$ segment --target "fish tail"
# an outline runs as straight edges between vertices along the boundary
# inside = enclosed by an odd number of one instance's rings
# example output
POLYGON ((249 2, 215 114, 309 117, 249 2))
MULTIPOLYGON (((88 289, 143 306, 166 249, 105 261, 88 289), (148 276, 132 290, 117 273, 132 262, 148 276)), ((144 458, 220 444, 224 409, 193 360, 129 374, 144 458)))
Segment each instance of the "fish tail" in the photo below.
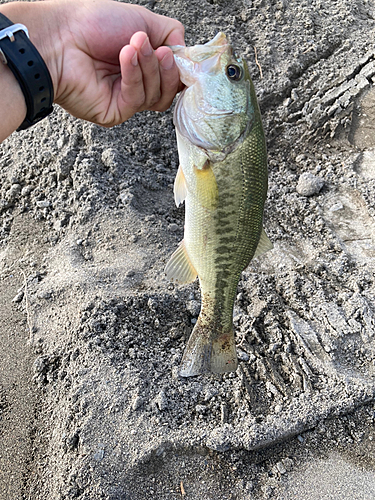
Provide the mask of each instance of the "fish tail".
POLYGON ((199 317, 190 337, 181 362, 179 374, 183 377, 187 377, 194 376, 206 373, 223 373, 235 371, 238 365, 233 329, 225 332, 216 332, 213 326, 202 324, 199 317))

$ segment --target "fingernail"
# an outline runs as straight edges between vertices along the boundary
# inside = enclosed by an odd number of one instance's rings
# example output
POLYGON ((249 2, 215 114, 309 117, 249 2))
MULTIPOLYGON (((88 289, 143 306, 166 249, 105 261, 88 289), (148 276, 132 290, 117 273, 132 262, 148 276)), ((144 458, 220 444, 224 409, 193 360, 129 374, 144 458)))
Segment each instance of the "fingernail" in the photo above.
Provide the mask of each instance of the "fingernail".
POLYGON ((160 62, 161 67, 166 70, 170 70, 173 67, 174 63, 174 58, 172 53, 170 52, 168 52, 163 58, 160 62))
POLYGON ((138 64, 138 60, 137 53, 136 51, 134 55, 131 59, 131 62, 133 66, 137 66, 138 64))
POLYGON ((153 52, 153 50, 150 43, 148 38, 146 38, 146 39, 141 47, 141 51, 142 55, 146 56, 150 56, 153 52))

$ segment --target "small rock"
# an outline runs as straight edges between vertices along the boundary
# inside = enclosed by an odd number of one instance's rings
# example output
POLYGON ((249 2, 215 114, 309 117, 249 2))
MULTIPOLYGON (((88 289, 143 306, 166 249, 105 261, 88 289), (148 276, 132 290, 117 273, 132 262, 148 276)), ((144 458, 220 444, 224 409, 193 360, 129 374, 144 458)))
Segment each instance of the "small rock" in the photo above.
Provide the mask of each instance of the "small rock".
POLYGON ((227 423, 228 417, 228 409, 226 404, 224 403, 222 403, 221 406, 221 422, 224 426, 225 423, 227 423))
POLYGON ((245 352, 240 349, 237 349, 237 356, 239 361, 247 361, 249 360, 249 356, 248 353, 245 352))
POLYGON ((291 94, 291 98, 293 101, 297 101, 299 98, 299 96, 295 89, 292 89, 291 94))
POLYGON ((168 400, 164 391, 161 391, 157 396, 155 399, 155 402, 157 406, 160 411, 163 411, 168 408, 168 400))
POLYGON ((187 309, 193 317, 197 317, 199 315, 200 309, 200 304, 198 301, 194 300, 190 300, 186 302, 186 307, 187 309))
POLYGON ((324 184, 324 180, 321 178, 312 174, 312 173, 305 172, 300 175, 298 183, 296 189, 297 193, 303 196, 309 197, 319 193, 322 188, 324 184))
POLYGON ((203 405, 198 404, 195 408, 196 412, 196 413, 201 414, 205 413, 207 411, 207 407, 203 405))
POLYGON ((40 299, 49 299, 53 296, 52 295, 51 291, 41 291, 37 292, 37 297, 40 299))
POLYGON ((292 470, 294 463, 292 459, 288 457, 283 459, 282 458, 282 462, 287 472, 290 472, 292 470))
POLYGON ((64 137, 57 139, 56 145, 58 149, 62 149, 63 145, 64 146, 65 139, 64 137))
POLYGON ((20 303, 22 300, 24 296, 24 291, 21 291, 16 294, 16 295, 12 300, 13 303, 20 303))
POLYGON ((205 401, 209 401, 219 393, 218 389, 215 387, 211 385, 209 385, 204 388, 204 399, 205 401))
POLYGON ((305 154, 301 154, 296 156, 295 161, 296 163, 300 163, 307 159, 307 156, 305 154))
POLYGON ((48 200, 40 200, 35 202, 38 208, 49 208, 51 206, 51 202, 48 200))
POLYGON ((99 449, 94 455, 94 459, 97 461, 101 461, 104 457, 104 449, 99 449))
POLYGON ((229 424, 225 424, 221 427, 217 428, 213 430, 208 438, 206 443, 207 447, 216 451, 223 452, 229 450, 233 446, 234 432, 233 427, 229 424))
POLYGON ((9 200, 13 200, 19 195, 21 191, 21 187, 20 184, 15 183, 14 185, 13 183, 7 194, 7 196, 9 200))
POLYGON ((179 230, 179 226, 177 224, 173 223, 171 223, 170 225, 169 223, 168 229, 172 232, 177 232, 179 230))
POLYGON ((132 405, 132 409, 135 410, 136 410, 141 407, 144 403, 144 398, 140 397, 142 396, 137 395, 133 400, 132 405))
POLYGON ((112 149, 113 148, 109 148, 104 150, 101 156, 101 159, 104 165, 108 167, 115 166, 116 166, 117 162, 116 161, 116 150, 112 149))
POLYGON ((131 204, 132 200, 133 200, 134 196, 131 192, 127 191, 124 191, 119 194, 119 199, 123 205, 127 205, 131 204))
POLYGON ((284 473, 285 475, 287 471, 283 463, 283 462, 279 461, 281 462, 279 462, 275 465, 275 469, 278 470, 276 471, 283 475, 284 473))
POLYGON ((334 204, 330 207, 329 211, 330 210, 331 212, 335 212, 343 209, 344 207, 341 202, 338 202, 334 204))
POLYGON ((32 190, 33 189, 31 185, 27 185, 23 187, 21 191, 21 196, 24 197, 28 196, 32 190))

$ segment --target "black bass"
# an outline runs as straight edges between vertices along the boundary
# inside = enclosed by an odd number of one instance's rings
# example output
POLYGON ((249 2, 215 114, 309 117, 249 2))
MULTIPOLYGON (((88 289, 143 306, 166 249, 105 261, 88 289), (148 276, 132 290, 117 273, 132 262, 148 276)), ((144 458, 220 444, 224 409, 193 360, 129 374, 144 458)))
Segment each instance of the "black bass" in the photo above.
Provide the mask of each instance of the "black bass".
POLYGON ((174 187, 174 194, 177 207, 185 200, 185 225, 184 238, 166 266, 166 274, 169 279, 182 284, 191 282, 198 276, 200 282, 202 301, 201 311, 185 350, 180 369, 180 375, 186 377, 208 372, 219 373, 235 371, 238 365, 233 328, 233 309, 236 292, 241 273, 248 265, 251 259, 273 248, 262 227, 263 213, 267 189, 267 164, 265 139, 257 100, 246 62, 236 57, 224 34, 220 32, 213 40, 205 44, 190 47, 176 46, 172 47, 182 82, 187 86, 179 97, 174 114, 180 164, 174 187))

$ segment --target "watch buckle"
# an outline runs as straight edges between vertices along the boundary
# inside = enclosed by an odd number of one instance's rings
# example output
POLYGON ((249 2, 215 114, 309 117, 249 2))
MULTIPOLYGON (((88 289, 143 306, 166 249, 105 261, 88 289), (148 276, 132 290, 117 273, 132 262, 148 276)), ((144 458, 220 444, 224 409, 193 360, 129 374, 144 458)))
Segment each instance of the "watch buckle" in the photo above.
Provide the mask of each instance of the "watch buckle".
POLYGON ((14 34, 17 32, 22 31, 27 35, 28 39, 29 37, 28 29, 22 24, 14 24, 0 31, 0 40, 1 40, 7 37, 9 38, 11 42, 14 42, 15 38, 14 39, 14 34))

